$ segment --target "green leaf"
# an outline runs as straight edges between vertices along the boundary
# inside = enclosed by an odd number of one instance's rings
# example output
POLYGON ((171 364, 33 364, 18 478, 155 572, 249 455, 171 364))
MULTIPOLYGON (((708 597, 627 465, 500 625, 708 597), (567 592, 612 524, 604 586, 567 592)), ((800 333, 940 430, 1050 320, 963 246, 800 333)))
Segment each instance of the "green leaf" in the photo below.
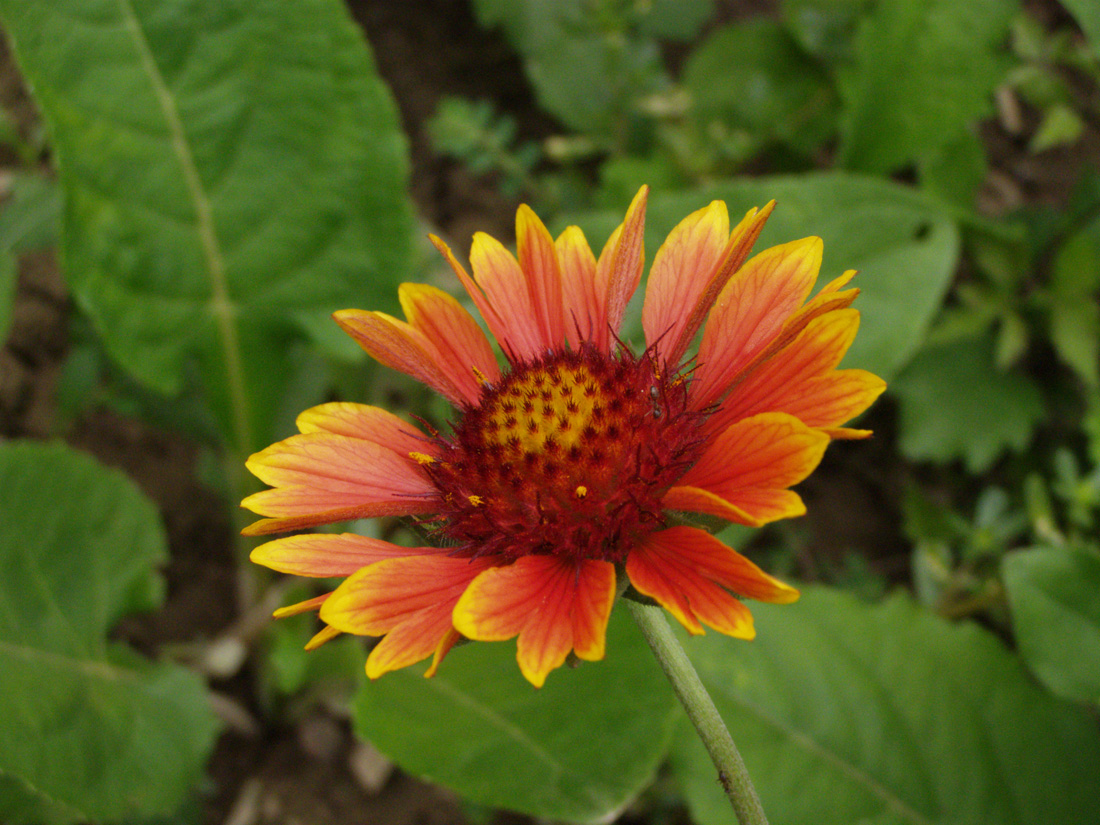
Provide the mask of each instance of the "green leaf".
POLYGON ((996 369, 1003 372, 1015 365, 1025 354, 1029 341, 1029 330, 1025 320, 1016 312, 1008 310, 1000 318, 1000 324, 996 335, 994 361, 996 369))
POLYGON ((1051 309, 1051 340, 1060 358, 1073 369, 1086 384, 1094 388, 1100 387, 1100 307, 1093 300, 1071 301, 1057 297, 1051 309))
POLYGON ((683 70, 683 82, 692 99, 692 111, 703 134, 713 133, 715 122, 729 129, 749 129, 758 140, 780 140, 802 151, 810 152, 831 135, 835 125, 835 96, 823 71, 799 49, 788 33, 775 21, 756 19, 722 28, 713 33, 689 55, 683 70))
POLYGON ((793 36, 807 53, 829 64, 835 65, 852 60, 853 43, 860 20, 872 0, 782 0, 780 7, 784 23, 793 36))
POLYGON ((967 212, 974 211, 976 193, 985 180, 988 170, 984 146, 976 131, 967 130, 960 133, 949 143, 945 144, 936 151, 924 157, 920 170, 922 188, 967 212))
POLYGON ((1063 0, 1062 4, 1065 8, 1074 18, 1090 42, 1094 49, 1100 48, 1100 4, 1095 0, 1063 0))
POLYGON ((714 0, 650 0, 646 4, 635 4, 635 11, 641 14, 639 26, 642 31, 653 36, 683 41, 690 41, 714 14, 714 0))
POLYGON ((987 338, 949 343, 922 351, 891 385, 891 391, 899 401, 899 447, 909 460, 945 462, 961 458, 971 473, 978 474, 987 470, 1005 450, 1020 451, 1029 443, 1034 426, 1045 416, 1038 388, 1024 374, 997 372, 993 365, 993 343, 987 338))
MULTIPOLYGON (((152 567, 166 558, 165 538, 153 505, 122 475, 62 446, 16 443, 0 446, 0 481, 6 513, 0 520, 0 671, 0 705, 6 709, 0 731, 0 775, 10 775, 54 811, 72 808, 84 819, 111 822, 173 812, 199 776, 217 730, 201 680, 177 666, 152 663, 106 638, 108 630, 124 615, 156 606, 164 588, 152 567)), ((13 805, 13 782, 0 797, 5 805, 13 805)))
POLYGON ((355 306, 391 306, 409 255, 410 209, 406 194, 406 148, 392 100, 377 75, 360 33, 339 0, 192 2, 188 0, 57 0, 45 8, 12 0, 0 0, 4 27, 50 129, 55 160, 64 194, 63 264, 77 300, 93 318, 112 356, 149 386, 163 393, 177 393, 184 384, 184 366, 195 358, 230 441, 241 451, 267 443, 268 412, 279 389, 277 349, 285 342, 293 314, 355 306))
MULTIPOLYGON (((788 825, 989 825, 1028 825, 1041 822, 1078 825, 1095 823, 1095 789, 1100 781, 1100 735, 1088 715, 1045 694, 994 636, 974 624, 951 625, 898 595, 875 607, 839 592, 811 586, 795 606, 752 605, 759 634, 751 644, 711 635, 686 641, 689 653, 738 744, 771 821, 788 825)), ((683 784, 695 822, 699 825, 726 825, 732 819, 702 747, 685 732, 673 746, 673 767, 683 784)))
POLYGON ((1040 680, 1057 695, 1083 701, 1100 702, 1100 555, 1094 550, 1065 547, 1040 547, 1007 554, 1002 563, 1003 578, 1012 614, 1013 626, 1021 655, 1040 680))
POLYGON ((1057 146, 1072 144, 1080 138, 1085 130, 1085 123, 1081 116, 1072 106, 1062 103, 1056 103, 1043 113, 1042 119, 1029 144, 1029 150, 1035 154, 1057 146))
POLYGON ((1057 251, 1052 269, 1050 321, 1051 325, 1051 339, 1060 358, 1074 370, 1086 384, 1094 388, 1100 386, 1100 309, 1094 297, 1100 288, 1100 219, 1094 219, 1067 239, 1057 251))
POLYGON ((515 643, 473 643, 453 651, 431 680, 403 670, 364 685, 356 703, 357 731, 406 770, 445 785, 476 803, 567 821, 608 821, 640 792, 652 778, 667 749, 678 712, 669 689, 639 633, 623 609, 614 610, 609 628, 606 660, 552 673, 542 689, 535 689, 521 677, 515 659, 515 643))
MULTIPOLYGON (((475 0, 473 6, 480 24, 487 28, 499 26, 524 60, 524 69, 543 107, 573 130, 611 137, 632 112, 634 101, 653 91, 664 72, 655 40, 642 32, 625 4, 593 4, 584 0, 475 0)), ((687 14, 693 18, 698 10, 693 3, 687 14)), ((663 12, 663 2, 656 9, 663 12)))
POLYGON ((7 825, 70 825, 80 822, 83 818, 79 812, 36 793, 18 778, 0 773, 0 820, 7 825))
MULTIPOLYGON (((861 311, 861 329, 843 365, 865 368, 889 380, 919 348, 953 275, 959 251, 959 234, 954 222, 932 201, 913 190, 881 180, 843 173, 737 179, 689 192, 650 195, 645 238, 648 261, 677 222, 715 198, 727 202, 733 224, 749 209, 775 199, 778 203, 756 246, 757 250, 813 234, 825 239, 821 284, 849 269, 860 270, 853 284, 862 290, 855 304, 861 311)), ((622 211, 571 217, 583 228, 597 250, 622 218, 622 211)), ((640 329, 627 330, 629 338, 640 329)))
POLYGON ((886 173, 929 156, 958 137, 967 125, 991 112, 991 93, 1008 67, 1008 54, 1004 44, 1017 3, 1012 0, 909 0, 905 2, 880 2, 864 20, 858 37, 856 65, 841 76, 841 95, 846 104, 838 162, 849 168, 886 173))
POLYGON ((16 252, 30 251, 56 245, 61 211, 60 192, 55 181, 41 174, 17 173, 12 174, 10 192, 0 212, 0 248, 16 252))

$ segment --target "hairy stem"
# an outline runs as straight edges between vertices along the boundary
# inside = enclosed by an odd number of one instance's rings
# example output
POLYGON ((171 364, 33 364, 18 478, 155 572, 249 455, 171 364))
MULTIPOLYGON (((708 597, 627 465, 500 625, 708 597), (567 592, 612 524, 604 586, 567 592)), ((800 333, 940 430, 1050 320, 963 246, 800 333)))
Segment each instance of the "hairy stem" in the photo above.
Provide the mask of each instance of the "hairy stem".
POLYGON ((627 603, 635 619, 707 750, 718 772, 718 778, 731 803, 740 825, 767 825, 767 820, 744 763, 722 719, 696 671, 669 625, 662 608, 649 606, 627 599, 627 603))

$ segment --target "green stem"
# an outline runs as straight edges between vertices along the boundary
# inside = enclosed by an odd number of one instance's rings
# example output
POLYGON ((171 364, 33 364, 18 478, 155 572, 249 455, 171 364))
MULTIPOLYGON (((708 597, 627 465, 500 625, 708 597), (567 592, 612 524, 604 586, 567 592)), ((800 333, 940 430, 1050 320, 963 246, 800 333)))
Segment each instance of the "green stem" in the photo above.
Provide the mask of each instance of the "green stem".
POLYGON ((740 825, 767 825, 767 820, 744 763, 722 719, 693 666, 672 630, 661 608, 649 606, 627 599, 627 604, 702 741, 718 771, 718 777, 731 803, 740 825))

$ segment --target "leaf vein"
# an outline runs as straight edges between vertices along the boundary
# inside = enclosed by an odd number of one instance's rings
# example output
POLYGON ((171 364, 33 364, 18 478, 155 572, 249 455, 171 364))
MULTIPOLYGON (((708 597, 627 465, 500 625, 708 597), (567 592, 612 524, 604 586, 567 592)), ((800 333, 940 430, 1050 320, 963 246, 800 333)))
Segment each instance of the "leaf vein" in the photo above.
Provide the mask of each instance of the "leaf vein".
POLYGON ((150 45, 130 0, 118 0, 119 8, 169 129, 171 145, 179 163, 196 216, 197 231, 211 287, 210 310, 215 318, 221 340, 233 413, 234 435, 238 450, 248 450, 253 442, 240 347, 236 326, 237 308, 229 293, 225 261, 218 236, 211 203, 205 189, 189 143, 176 100, 156 62, 150 45))

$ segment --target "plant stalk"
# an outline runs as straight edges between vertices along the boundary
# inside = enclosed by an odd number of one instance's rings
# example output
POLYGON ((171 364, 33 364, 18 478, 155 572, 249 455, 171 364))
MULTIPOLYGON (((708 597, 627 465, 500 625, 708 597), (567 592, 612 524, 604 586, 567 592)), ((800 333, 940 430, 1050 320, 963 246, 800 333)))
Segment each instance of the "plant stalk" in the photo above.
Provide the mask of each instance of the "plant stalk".
POLYGON ((742 758, 730 734, 690 660, 669 625, 662 608, 649 606, 627 599, 630 610, 707 750, 718 772, 718 778, 731 803, 740 825, 769 825, 742 758))

